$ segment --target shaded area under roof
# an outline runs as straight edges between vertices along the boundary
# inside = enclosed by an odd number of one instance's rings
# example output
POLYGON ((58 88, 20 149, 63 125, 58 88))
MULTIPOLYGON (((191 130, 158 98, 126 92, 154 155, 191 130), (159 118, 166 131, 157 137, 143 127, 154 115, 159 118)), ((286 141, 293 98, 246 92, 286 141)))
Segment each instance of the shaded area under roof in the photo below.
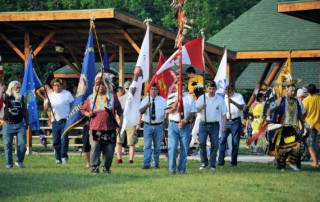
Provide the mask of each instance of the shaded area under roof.
POLYGON ((302 0, 298 1, 288 0, 278 0, 278 12, 290 15, 303 19, 311 21, 318 23, 320 23, 320 1, 318 0, 302 0))
MULTIPOLYGON (((76 74, 74 72, 70 66, 68 65, 65 66, 53 72, 55 78, 78 78, 80 77, 76 74)), ((136 63, 137 62, 125 62, 124 65, 124 72, 125 78, 132 78, 133 73, 136 63)), ((117 62, 113 62, 109 64, 111 69, 112 70, 117 73, 119 72, 119 63, 117 62)), ((100 61, 99 63, 95 63, 95 68, 96 72, 100 71, 101 65, 100 61)), ((154 74, 157 66, 157 62, 153 62, 152 69, 153 74, 154 74)), ((186 69, 190 66, 188 65, 183 65, 183 74, 185 74, 186 69)), ((203 74, 199 69, 195 68, 196 74, 203 74)), ((177 72, 178 68, 179 67, 176 66, 172 67, 173 71, 177 72)), ((205 75, 206 78, 211 78, 209 74, 207 72, 205 75)), ((153 75, 150 75, 150 79, 151 79, 153 75)))
MULTIPOLYGON (((291 65, 292 71, 292 75, 294 79, 302 79, 302 83, 300 83, 296 85, 300 87, 302 86, 306 86, 311 83, 315 84, 318 88, 320 85, 320 62, 292 62, 291 65)), ((265 63, 251 63, 243 72, 238 78, 236 81, 236 88, 243 89, 254 89, 258 82, 267 64, 265 63)), ((267 77, 268 78, 274 67, 275 67, 276 63, 273 63, 271 68, 267 77)), ((279 72, 275 78, 276 79, 278 78, 279 72)), ((282 65, 281 69, 281 71, 283 67, 282 65)))

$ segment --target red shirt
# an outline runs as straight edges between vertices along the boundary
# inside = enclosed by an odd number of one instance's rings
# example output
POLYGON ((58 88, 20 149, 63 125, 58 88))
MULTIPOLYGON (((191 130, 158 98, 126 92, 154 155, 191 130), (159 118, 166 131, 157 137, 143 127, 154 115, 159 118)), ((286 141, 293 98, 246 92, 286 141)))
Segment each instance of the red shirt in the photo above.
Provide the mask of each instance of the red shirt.
MULTIPOLYGON (((100 107, 98 106, 95 107, 94 111, 93 111, 96 116, 95 117, 90 119, 90 130, 116 130, 117 128, 116 124, 115 124, 109 116, 109 113, 102 107, 104 106, 108 106, 108 107, 114 115, 115 117, 115 111, 121 117, 123 113, 120 102, 115 94, 109 93, 109 99, 104 101, 100 105, 100 107)), ((92 110, 93 103, 94 97, 92 93, 86 100, 82 108, 81 109, 81 113, 83 114, 86 112, 91 112, 92 110)), ((100 99, 98 95, 97 100, 100 99)))

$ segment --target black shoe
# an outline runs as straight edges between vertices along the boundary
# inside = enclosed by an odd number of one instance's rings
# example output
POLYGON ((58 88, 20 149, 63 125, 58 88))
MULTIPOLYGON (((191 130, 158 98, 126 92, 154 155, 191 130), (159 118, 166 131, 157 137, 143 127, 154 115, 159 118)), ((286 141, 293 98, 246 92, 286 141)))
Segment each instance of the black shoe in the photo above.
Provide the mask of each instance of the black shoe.
POLYGON ((150 169, 150 165, 145 165, 141 168, 144 169, 150 169))
POLYGON ((133 160, 129 160, 129 163, 132 164, 133 164, 133 160))
POLYGON ((111 170, 109 169, 105 169, 107 168, 103 167, 103 173, 110 174, 111 174, 111 170))
POLYGON ((160 169, 160 167, 158 164, 156 165, 155 166, 156 169, 160 169))
POLYGON ((171 176, 172 175, 175 175, 176 173, 176 171, 170 171, 171 176))
POLYGON ((98 174, 99 172, 99 167, 97 166, 91 168, 91 173, 94 174, 98 174))
POLYGON ((231 163, 231 166, 237 166, 237 163, 231 163))
POLYGON ((216 165, 220 166, 224 166, 225 163, 219 163, 216 165))

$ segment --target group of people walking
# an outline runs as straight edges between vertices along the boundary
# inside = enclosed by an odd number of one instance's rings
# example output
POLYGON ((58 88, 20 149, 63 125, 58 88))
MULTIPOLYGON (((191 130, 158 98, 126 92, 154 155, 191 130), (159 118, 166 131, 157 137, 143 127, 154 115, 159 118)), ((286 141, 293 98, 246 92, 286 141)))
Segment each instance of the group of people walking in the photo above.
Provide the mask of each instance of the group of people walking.
MULTIPOLYGON (((95 174, 100 172, 100 165, 102 168, 102 172, 110 174, 114 153, 118 153, 116 164, 123 163, 121 155, 124 135, 127 135, 130 151, 130 158, 129 163, 133 163, 134 151, 134 146, 137 142, 136 132, 143 123, 144 149, 143 169, 151 169, 152 160, 156 169, 161 167, 159 159, 165 128, 168 132, 168 148, 169 162, 168 169, 171 174, 186 174, 188 150, 191 138, 191 131, 193 127, 197 127, 200 155, 200 164, 199 171, 208 168, 212 171, 216 171, 216 166, 224 166, 228 135, 232 135, 231 166, 237 166, 240 138, 242 131, 242 117, 245 104, 242 94, 236 93, 233 84, 226 87, 224 97, 216 94, 217 86, 214 81, 209 81, 205 84, 201 76, 196 75, 192 68, 188 68, 187 73, 192 86, 202 83, 204 87, 204 94, 195 93, 195 89, 191 87, 186 88, 184 82, 182 95, 183 111, 183 117, 179 112, 178 91, 170 94, 167 100, 158 95, 159 87, 155 82, 150 89, 149 95, 142 99, 139 108, 140 117, 136 126, 126 129, 126 134, 119 134, 122 125, 124 106, 124 98, 116 95, 114 91, 115 87, 107 73, 97 73, 93 93, 87 98, 81 109, 81 113, 88 118, 88 135, 84 135, 88 140, 90 151, 88 162, 90 167, 90 171, 95 174), (208 138, 210 142, 210 156, 208 157, 206 148, 208 138), (102 163, 100 158, 102 152, 102 163)), ((320 99, 315 85, 311 84, 307 88, 309 95, 301 102, 295 98, 296 87, 294 83, 286 85, 286 96, 277 99, 274 105, 266 110, 260 110, 262 114, 254 114, 254 118, 261 118, 281 125, 281 131, 275 132, 273 140, 278 170, 284 170, 287 156, 291 154, 290 166, 295 170, 299 170, 301 166, 299 162, 300 136, 301 124, 307 130, 309 135, 308 144, 314 167, 318 167, 318 161, 320 138, 320 99), (267 120, 272 115, 272 120, 267 120)), ((5 111, 3 131, 6 159, 6 168, 11 168, 13 164, 12 155, 12 139, 14 134, 18 136, 18 152, 15 164, 20 168, 24 167, 23 161, 26 149, 25 144, 25 133, 28 126, 28 118, 25 100, 19 93, 20 83, 14 80, 9 85, 5 95, 5 111)), ((53 90, 45 101, 44 110, 53 112, 51 117, 53 141, 56 163, 61 164, 68 162, 68 136, 62 134, 74 98, 70 92, 62 89, 62 83, 60 79, 53 79, 51 83, 53 90)), ((130 90, 130 83, 124 86, 128 94, 130 90)), ((260 129, 255 129, 255 133, 260 129)))

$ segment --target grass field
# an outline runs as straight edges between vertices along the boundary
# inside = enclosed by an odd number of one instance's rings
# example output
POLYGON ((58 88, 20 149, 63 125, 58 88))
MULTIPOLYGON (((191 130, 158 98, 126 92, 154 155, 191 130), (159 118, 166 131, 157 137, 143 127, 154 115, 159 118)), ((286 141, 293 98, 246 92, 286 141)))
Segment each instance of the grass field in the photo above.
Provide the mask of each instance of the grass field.
POLYGON ((104 174, 92 175, 85 167, 83 158, 79 154, 71 155, 69 163, 64 165, 55 165, 53 154, 45 155, 34 154, 26 156, 25 162, 26 168, 22 169, 15 167, 8 169, 4 169, 4 154, 0 153, 0 201, 99 201, 320 201, 320 195, 319 185, 320 174, 319 170, 306 166, 299 173, 288 169, 284 172, 277 171, 272 163, 265 164, 240 162, 237 167, 231 167, 228 163, 223 167, 218 167, 216 172, 212 172, 208 169, 201 171, 197 170, 200 164, 198 160, 189 160, 186 175, 170 175, 167 168, 167 161, 161 158, 160 169, 142 170, 142 157, 136 157, 134 164, 129 164, 126 156, 123 164, 118 165, 114 163, 112 167, 112 175, 104 174))

